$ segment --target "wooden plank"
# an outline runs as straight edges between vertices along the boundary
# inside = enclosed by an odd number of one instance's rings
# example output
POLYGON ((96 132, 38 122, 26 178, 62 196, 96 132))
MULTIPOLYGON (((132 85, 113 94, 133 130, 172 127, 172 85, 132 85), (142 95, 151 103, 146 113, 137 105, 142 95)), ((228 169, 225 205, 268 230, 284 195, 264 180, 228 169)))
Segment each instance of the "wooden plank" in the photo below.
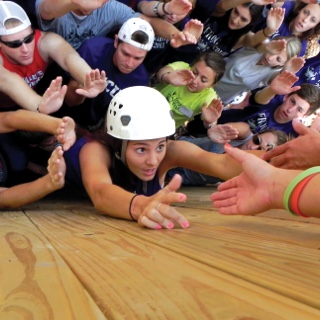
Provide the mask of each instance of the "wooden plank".
MULTIPOLYGON (((108 318, 113 319, 247 319, 319 319, 320 311, 261 287, 254 285, 236 277, 216 269, 212 266, 196 261, 182 253, 173 252, 168 248, 164 244, 180 239, 172 237, 173 234, 188 234, 183 230, 170 230, 161 232, 143 229, 133 223, 100 216, 87 211, 82 214, 70 211, 67 215, 65 210, 28 210, 27 215, 31 220, 51 242, 66 261, 108 318), (139 238, 141 233, 146 239, 139 238), (120 228, 114 228, 119 222, 120 228)), ((249 265, 246 272, 250 272, 249 265)))
POLYGON ((102 319, 106 318, 71 271, 67 265, 39 230, 29 220, 22 211, 14 211, 10 212, 1 212, 0 243, 1 250, 0 255, 1 262, 0 283, 0 319, 9 320, 13 319, 56 320, 102 319))

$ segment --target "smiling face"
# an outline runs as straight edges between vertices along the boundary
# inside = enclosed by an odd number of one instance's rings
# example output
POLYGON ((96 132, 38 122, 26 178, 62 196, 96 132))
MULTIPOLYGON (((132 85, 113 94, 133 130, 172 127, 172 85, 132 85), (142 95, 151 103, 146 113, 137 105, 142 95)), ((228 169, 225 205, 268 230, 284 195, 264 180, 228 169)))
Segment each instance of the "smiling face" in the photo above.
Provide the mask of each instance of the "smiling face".
POLYGON ((295 118, 299 118, 305 116, 307 113, 310 107, 310 105, 307 101, 303 99, 298 95, 294 93, 293 95, 287 96, 284 97, 284 102, 275 110, 274 115, 275 120, 279 123, 286 123, 291 121, 295 118))
POLYGON ((116 36, 114 45, 116 49, 115 53, 113 57, 113 61, 115 65, 122 73, 126 74, 130 73, 136 69, 143 61, 146 56, 147 52, 147 51, 143 50, 132 45, 118 40, 117 36, 116 36))
POLYGON ((320 23, 320 5, 318 4, 309 4, 302 8, 301 10, 297 16, 290 24, 290 29, 292 33, 293 34, 298 36, 302 33, 314 28, 315 27, 320 23))
POLYGON ((33 62, 34 58, 35 40, 31 36, 34 33, 31 26, 17 33, 11 35, 1 36, 1 40, 7 42, 18 41, 22 41, 28 39, 32 39, 32 41, 28 43, 24 43, 20 46, 16 48, 11 48, 3 43, 0 42, 0 46, 1 50, 4 55, 11 63, 19 65, 29 65, 33 62), (27 38, 30 36, 31 38, 27 38))
POLYGON ((137 141, 128 141, 126 152, 126 162, 128 167, 133 174, 143 181, 149 181, 153 179, 159 167, 165 156, 167 143, 166 138, 162 138, 158 139, 137 141))
POLYGON ((229 19, 228 24, 229 29, 234 30, 238 30, 243 28, 247 26, 251 21, 251 14, 248 7, 246 7, 239 5, 232 9, 229 19))
POLYGON ((203 91, 203 90, 211 87, 214 85, 216 77, 217 77, 216 73, 208 66, 206 64, 202 59, 201 61, 199 61, 193 65, 191 70, 195 76, 193 80, 187 85, 187 87, 189 91, 194 93, 203 91))

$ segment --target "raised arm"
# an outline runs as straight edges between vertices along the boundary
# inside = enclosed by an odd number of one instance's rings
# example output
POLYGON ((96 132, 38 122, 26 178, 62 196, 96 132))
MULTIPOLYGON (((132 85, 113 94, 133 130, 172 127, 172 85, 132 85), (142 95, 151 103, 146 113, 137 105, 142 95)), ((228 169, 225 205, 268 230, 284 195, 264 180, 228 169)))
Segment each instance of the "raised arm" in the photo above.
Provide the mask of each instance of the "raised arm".
POLYGON ((300 89, 300 87, 298 86, 292 87, 294 84, 298 79, 299 78, 292 73, 288 71, 284 71, 275 77, 270 84, 270 85, 259 91, 255 93, 254 98, 254 100, 259 104, 267 105, 273 97, 274 98, 275 95, 285 95, 296 91, 300 89))
POLYGON ((45 20, 51 20, 62 16, 71 11, 80 10, 84 12, 90 12, 103 6, 109 0, 93 0, 89 1, 85 0, 42 0, 39 6, 39 10, 41 18, 45 20))
MULTIPOLYGON (((253 215, 271 209, 285 209, 283 199, 289 183, 301 173, 301 171, 279 169, 274 167, 260 159, 244 152, 236 148, 230 148, 226 147, 226 152, 240 164, 244 171, 241 175, 221 184, 218 188, 218 192, 211 195, 214 206, 218 208, 220 213, 225 214, 236 214, 253 215)), ((320 205, 319 191, 318 186, 320 182, 320 174, 318 173, 306 184, 297 201, 300 211, 306 215, 316 217, 320 217, 318 208, 318 204, 320 205)))
POLYGON ((271 8, 268 13, 266 21, 266 26, 264 29, 260 30, 256 33, 250 32, 245 35, 241 37, 237 44, 236 43, 235 49, 242 46, 253 47, 255 47, 273 35, 280 27, 283 21, 285 12, 285 9, 279 8, 271 8))
POLYGON ((276 2, 276 0, 254 0, 250 1, 246 0, 220 0, 217 4, 215 9, 213 13, 216 16, 222 15, 229 10, 239 5, 241 5, 248 2, 252 2, 253 4, 260 5, 266 5, 271 4, 276 2))
POLYGON ((166 66, 162 68, 157 72, 157 78, 160 83, 173 84, 171 85, 178 86, 182 86, 188 84, 193 78, 194 80, 194 75, 190 69, 174 70, 171 66, 166 66))
POLYGON ((48 162, 48 174, 34 181, 27 183, 19 185, 14 186, 10 188, 0 188, 0 209, 11 208, 15 208, 20 207, 38 200, 55 191, 62 188, 65 182, 64 177, 65 177, 66 167, 63 157, 63 151, 61 146, 54 150, 48 162))
POLYGON ((138 3, 137 7, 138 11, 145 15, 152 17, 163 16, 166 14, 170 15, 174 14, 179 15, 187 15, 188 13, 192 8, 192 4, 187 0, 171 0, 170 2, 148 1, 142 1, 138 3))
POLYGON ((140 15, 140 18, 144 19, 150 23, 153 28, 156 35, 166 39, 170 40, 170 45, 175 48, 185 45, 190 44, 195 44, 201 35, 203 28, 203 24, 199 20, 193 19, 187 23, 182 31, 178 29, 173 25, 162 19, 153 17, 149 17, 145 15, 140 15))
POLYGON ((23 110, 16 110, 18 111, 4 112, 0 112, 0 132, 5 133, 20 130, 34 131, 45 132, 57 136, 58 141, 62 143, 64 147, 64 150, 68 150, 75 140, 75 124, 72 118, 67 117, 61 118, 57 118, 50 116, 34 112, 23 110))
POLYGON ((82 85, 84 85, 85 81, 86 74, 90 73, 91 69, 89 65, 80 56, 75 49, 73 49, 71 45, 59 35, 51 32, 43 33, 39 41, 38 47, 41 54, 46 60, 53 60, 61 67, 66 71, 70 73, 75 80, 82 85))
POLYGON ((181 184, 181 178, 177 177, 167 186, 152 196, 149 197, 141 195, 137 196, 131 192, 127 191, 113 183, 109 173, 108 164, 110 164, 110 155, 108 150, 98 142, 90 142, 83 147, 80 153, 80 160, 82 179, 85 187, 96 209, 105 214, 118 218, 138 221, 139 225, 154 229, 161 229, 163 228, 172 229, 176 223, 185 228, 189 226, 189 222, 169 204, 173 202, 184 202, 186 199, 186 195, 176 192, 181 184))

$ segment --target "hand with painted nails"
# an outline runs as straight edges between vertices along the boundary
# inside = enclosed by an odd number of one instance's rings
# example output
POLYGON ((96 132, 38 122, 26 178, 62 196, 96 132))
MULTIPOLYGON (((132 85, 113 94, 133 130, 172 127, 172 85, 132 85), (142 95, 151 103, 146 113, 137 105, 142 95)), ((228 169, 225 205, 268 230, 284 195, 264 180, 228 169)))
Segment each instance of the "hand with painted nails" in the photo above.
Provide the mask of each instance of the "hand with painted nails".
POLYGON ((163 229, 161 228, 171 229, 175 227, 175 225, 179 225, 183 228, 187 228, 189 224, 188 220, 173 207, 172 208, 171 203, 182 202, 186 202, 186 195, 177 192, 181 185, 181 178, 179 175, 175 175, 169 183, 169 184, 154 195, 150 197, 138 196, 134 199, 134 205, 131 206, 131 213, 134 219, 138 221, 139 225, 145 227, 153 229, 163 229))

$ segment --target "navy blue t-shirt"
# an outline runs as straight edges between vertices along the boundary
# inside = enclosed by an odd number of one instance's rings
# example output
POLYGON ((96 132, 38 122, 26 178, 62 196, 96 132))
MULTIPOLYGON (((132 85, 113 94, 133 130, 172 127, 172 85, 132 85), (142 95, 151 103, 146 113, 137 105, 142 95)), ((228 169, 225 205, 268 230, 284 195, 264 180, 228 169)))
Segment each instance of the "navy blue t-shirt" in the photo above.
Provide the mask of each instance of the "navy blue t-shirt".
POLYGON ((93 69, 105 70, 107 78, 107 86, 104 92, 100 93, 96 98, 85 100, 82 105, 73 108, 77 109, 74 116, 76 121, 83 126, 93 127, 102 121, 103 121, 110 102, 115 95, 122 89, 133 86, 149 86, 149 78, 146 70, 143 64, 139 65, 135 70, 128 74, 121 73, 119 69, 113 64, 113 57, 115 52, 114 41, 113 39, 102 37, 93 37, 93 38, 86 40, 79 49, 78 51, 80 55, 89 65, 93 69))

